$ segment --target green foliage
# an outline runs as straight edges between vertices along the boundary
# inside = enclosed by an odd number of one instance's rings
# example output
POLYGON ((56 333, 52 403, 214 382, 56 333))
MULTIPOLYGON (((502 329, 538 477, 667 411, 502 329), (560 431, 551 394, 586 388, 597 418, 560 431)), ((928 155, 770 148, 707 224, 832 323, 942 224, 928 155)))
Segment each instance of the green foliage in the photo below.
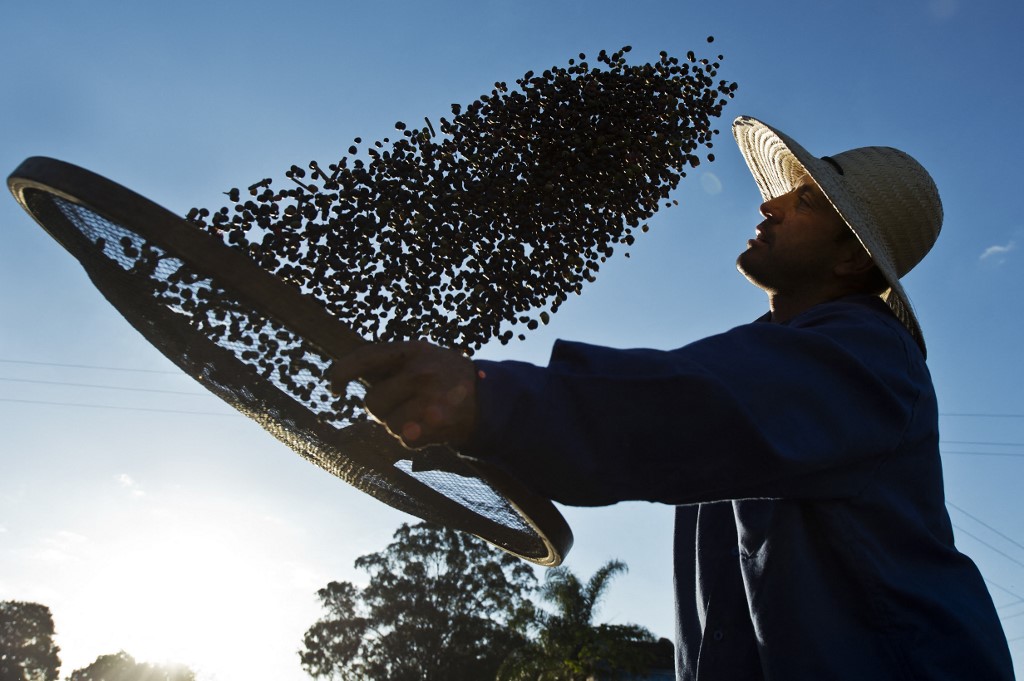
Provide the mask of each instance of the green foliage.
POLYGON ((115 654, 101 655, 92 663, 86 667, 73 671, 67 681, 195 681, 195 674, 188 668, 178 665, 171 666, 153 665, 138 662, 126 652, 122 651, 115 654))
POLYGON ((494 678, 500 664, 513 650, 526 644, 525 629, 534 616, 532 603, 525 597, 536 585, 531 567, 470 535, 428 523, 413 525, 404 524, 396 531, 393 542, 383 551, 358 558, 354 565, 370 574, 369 584, 362 590, 348 582, 332 582, 317 593, 327 613, 307 631, 300 655, 303 668, 313 677, 344 680, 421 681, 494 678))
POLYGON ((14 601, 1 601, 0 606, 0 681, 57 681, 61 663, 58 655, 59 649, 53 642, 54 624, 49 608, 37 603, 14 601))
POLYGON ((615 678, 645 672, 655 661, 656 639, 652 633, 638 625, 593 624, 599 602, 613 577, 627 570, 626 563, 612 560, 602 566, 585 585, 568 569, 561 567, 550 570, 540 592, 541 597, 553 605, 554 613, 537 612, 538 635, 528 645, 513 652, 500 669, 498 678, 504 681, 586 681, 594 677, 615 678))

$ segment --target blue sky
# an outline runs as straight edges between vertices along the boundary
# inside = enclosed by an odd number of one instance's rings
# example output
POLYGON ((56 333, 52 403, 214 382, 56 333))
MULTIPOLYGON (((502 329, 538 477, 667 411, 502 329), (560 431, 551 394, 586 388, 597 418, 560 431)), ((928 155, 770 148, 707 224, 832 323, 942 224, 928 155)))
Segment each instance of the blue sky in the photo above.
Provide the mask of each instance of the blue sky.
MULTIPOLYGON (((930 168, 944 199, 947 220, 936 248, 904 281, 924 328, 940 404, 947 496, 960 547, 980 564, 1003 619, 1019 675, 1024 675, 1024 513, 1018 495, 1024 467, 1024 361, 1019 349, 1024 323, 1024 223, 1018 210, 1024 142, 1012 126, 1024 116, 1018 70, 1024 62, 1024 5, 1006 0, 800 0, 773 2, 440 0, 431 3, 367 2, 79 2, 58 0, 5 6, 0 29, 0 57, 6 67, 0 99, 0 167, 6 175, 29 155, 50 155, 100 172, 177 212, 222 204, 222 191, 266 177, 281 178, 290 164, 339 157, 356 135, 372 141, 392 134, 392 123, 446 115, 452 102, 469 103, 500 80, 630 44, 634 63, 655 59, 660 50, 725 55, 720 75, 741 85, 720 124, 715 163, 702 165, 676 191, 679 206, 659 214, 627 258, 614 257, 591 286, 524 342, 485 348, 481 356, 542 362, 558 336, 615 346, 671 348, 752 319, 765 310, 764 296, 736 273, 733 262, 758 221, 758 193, 727 131, 731 118, 751 114, 781 128, 819 156, 870 143, 901 147, 930 168)), ((94 289, 75 262, 10 200, 0 202, 0 575, 0 599, 39 600, 54 610, 66 672, 123 648, 140 659, 185 661, 206 680, 305 678, 295 652, 318 612, 314 591, 331 579, 364 579, 351 565, 357 556, 383 548, 399 523, 412 519, 362 495, 301 460, 246 419, 233 415, 140 339, 94 289)), ((586 577, 610 557, 626 560, 631 572, 614 583, 601 613, 607 622, 636 622, 671 637, 670 508, 636 503, 601 509, 564 509, 577 539, 566 565, 586 577)))

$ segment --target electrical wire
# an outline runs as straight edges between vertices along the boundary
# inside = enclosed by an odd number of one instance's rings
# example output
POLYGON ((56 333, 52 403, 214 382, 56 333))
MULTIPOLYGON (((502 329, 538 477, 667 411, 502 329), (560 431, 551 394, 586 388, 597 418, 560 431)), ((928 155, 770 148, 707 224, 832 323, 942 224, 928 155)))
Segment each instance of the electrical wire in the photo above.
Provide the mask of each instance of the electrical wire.
POLYGON ((18 399, 10 398, 0 398, 0 402, 70 407, 102 409, 129 411, 137 411, 182 414, 225 417, 237 417, 242 415, 237 413, 223 413, 168 409, 91 404, 85 403, 73 403, 50 401, 18 399))
POLYGON ((1017 600, 996 607, 997 611, 1015 607, 1024 604, 1024 598, 1005 587, 987 578, 983 577, 984 581, 988 584, 1016 598, 1017 600))
POLYGON ((195 396, 208 396, 208 394, 194 391, 181 391, 143 388, 82 383, 28 379, 24 379, 4 377, 0 377, 0 381, 7 382, 61 386, 93 388, 130 391, 146 392, 168 394, 195 396))
MULTIPOLYGON (((66 402, 4 398, 0 398, 4 402, 66 407, 223 417, 239 417, 238 413, 226 413, 66 402)), ((169 394, 192 396, 207 396, 207 393, 70 382, 0 377, 3 382, 169 394)), ((0 363, 102 371, 186 376, 185 372, 175 371, 7 359, 0 359, 0 363)), ((977 523, 1017 548, 1024 550, 1024 545, 958 505, 947 500, 946 505, 977 523)), ((959 525, 953 524, 957 531, 971 538, 1020 567, 1024 568, 1024 562, 1012 556, 959 525)), ((942 449, 942 455, 995 456, 1017 458, 1024 458, 1024 453, 1006 452, 955 451, 942 449)), ((1024 414, 968 413, 947 413, 939 414, 944 417, 987 418, 1013 419, 1024 418, 1024 414)), ((944 440, 939 444, 1004 447, 1024 447, 1024 443, 944 440)), ((987 579, 990 585, 1016 599, 998 609, 1010 608, 1024 604, 1024 597, 1010 589, 987 579)), ((1024 616, 1024 610, 1000 617, 1002 622, 1024 616)), ((1014 643, 1024 640, 1024 635, 1007 639, 1008 643, 1014 643)))
POLYGON ((994 446, 1017 447, 1024 447, 1024 443, 994 442, 970 441, 942 440, 939 444, 974 445, 994 446))
POLYGON ((184 372, 178 371, 117 367, 58 363, 37 361, 6 359, 0 358, 0 363, 30 365, 82 369, 146 373, 150 373, 185 376, 184 372))
MULTIPOLYGON (((1024 562, 1008 554, 958 525, 952 524, 955 528, 964 534, 974 539, 980 543, 1011 561, 1021 567, 1024 567, 1024 562)), ((1016 594, 1013 594, 1023 601, 1024 601, 1024 598, 1016 594)), ((1013 592, 1007 590, 1008 594, 1013 592)))
POLYGON ((1024 453, 1002 452, 986 452, 964 451, 958 451, 942 450, 942 455, 957 455, 980 456, 992 456, 1018 458, 1024 458, 1024 453))
POLYGON ((1024 545, 993 527, 984 521, 963 509, 959 506, 947 500, 946 505, 956 510, 965 515, 1015 546, 1024 550, 1024 545))
MULTIPOLYGON (((957 505, 947 500, 945 505, 958 511, 1017 547, 1024 549, 1024 545, 957 505)), ((962 534, 970 537, 1016 564, 1024 567, 1024 563, 956 524, 952 525, 962 534)), ((1024 603, 1024 597, 1012 590, 986 578, 985 582, 1017 599, 996 609, 999 610, 1019 606, 1024 603)), ((1000 615, 1000 620, 1004 622, 1017 617, 1024 616, 1024 610, 1008 615, 1000 615)))
POLYGON ((984 413, 951 413, 947 412, 945 413, 940 413, 939 416, 952 417, 967 417, 990 418, 1024 418, 1024 414, 1006 414, 984 413))

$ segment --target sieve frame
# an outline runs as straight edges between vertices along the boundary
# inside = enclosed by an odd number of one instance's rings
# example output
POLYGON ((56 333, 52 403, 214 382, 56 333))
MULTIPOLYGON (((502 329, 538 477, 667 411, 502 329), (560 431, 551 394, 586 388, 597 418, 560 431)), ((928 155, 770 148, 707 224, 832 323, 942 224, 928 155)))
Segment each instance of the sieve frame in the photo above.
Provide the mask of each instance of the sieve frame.
MULTIPOLYGON (((201 274, 217 281, 229 294, 259 314, 291 330, 329 358, 337 358, 369 342, 328 312, 319 302, 288 285, 253 262, 248 256, 138 193, 85 168, 53 158, 36 156, 27 158, 6 178, 9 189, 23 209, 53 238, 79 262, 99 290, 131 324, 129 316, 108 296, 87 262, 86 252, 96 247, 63 215, 63 224, 56 224, 35 212, 28 197, 32 192, 41 192, 81 206, 108 221, 154 244, 201 274)), ((537 537, 531 552, 509 549, 511 543, 521 543, 526 534, 484 517, 395 467, 393 459, 350 456, 416 501, 439 513, 445 524, 473 534, 525 560, 548 568, 560 565, 573 544, 572 530, 550 500, 533 493, 512 477, 482 461, 463 456, 449 447, 439 446, 431 456, 454 457, 505 500, 537 537)), ((386 431, 382 425, 369 421, 352 425, 373 431, 374 438, 386 431)), ((387 504, 418 517, 415 512, 356 486, 387 504)), ((142 335, 164 352, 141 328, 132 324, 142 335)), ((409 458, 415 461, 415 451, 409 451, 409 458)), ((163 353, 176 364, 175 358, 163 353)))

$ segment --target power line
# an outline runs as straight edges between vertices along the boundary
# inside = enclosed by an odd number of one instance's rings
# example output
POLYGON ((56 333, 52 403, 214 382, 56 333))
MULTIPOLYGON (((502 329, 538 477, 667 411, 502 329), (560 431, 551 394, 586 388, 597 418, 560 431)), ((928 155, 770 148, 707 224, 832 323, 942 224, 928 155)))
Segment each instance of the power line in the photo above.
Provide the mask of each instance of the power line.
POLYGON ((6 402, 54 406, 75 407, 116 410, 129 411, 138 411, 182 414, 210 416, 232 417, 241 415, 236 413, 222 413, 165 409, 108 405, 104 405, 81 403, 70 403, 50 401, 44 401, 4 398, 0 398, 0 402, 6 402))
POLYGON ((1006 414, 984 413, 950 413, 940 413, 939 416, 954 417, 967 417, 990 418, 1024 418, 1024 414, 1006 414))
MULTIPOLYGON (((1024 603, 1024 598, 1017 597, 1014 593, 1006 589, 997 583, 993 582, 989 579, 985 578, 984 581, 988 584, 995 587, 1000 590, 1008 593, 1013 596, 1019 599, 1017 600, 1000 606, 996 606, 996 610, 999 611, 1018 606, 1024 603)), ((1014 617, 1022 613, 1016 613, 1008 617, 1014 617)), ((1001 619, 1005 619, 1001 615, 1001 619)))
MULTIPOLYGON (((957 510, 1015 546, 1024 549, 1024 545, 993 527, 984 521, 953 503, 947 500, 946 505, 957 510)), ((1013 562, 1024 567, 1024 563, 1011 556, 958 525, 953 526, 959 531, 1013 562)), ((1024 603, 1024 597, 1001 585, 986 579, 987 582, 1018 600, 1008 604, 1002 607, 1012 607, 1024 603)), ((1024 615, 1024 610, 1007 616, 999 617, 1003 621, 1024 615)))
POLYGON ((147 373, 166 374, 183 376, 184 374, 180 371, 159 370, 151 369, 117 367, 58 363, 37 361, 4 359, 0 359, 0 363, 45 366, 54 367, 84 369, 114 371, 147 373))
POLYGON ((955 509, 985 527, 991 531, 1019 548, 1024 549, 1024 545, 993 527, 984 521, 951 502, 947 500, 946 505, 955 509))
POLYGON ((1020 605, 1024 602, 1024 598, 1003 586, 987 578, 983 578, 986 583, 1012 596, 1018 600, 1000 606, 996 606, 996 611, 1003 610, 1020 605))
POLYGON ((942 440, 940 444, 974 445, 993 446, 1024 447, 1024 443, 991 442, 973 441, 942 440))
MULTIPOLYGON (((958 525, 954 524, 953 526, 964 534, 974 539, 990 549, 1003 556, 1012 562, 1024 568, 1024 562, 1008 554, 958 525)), ((1014 594, 1019 600, 1024 600, 1024 597, 1014 594)), ((1006 590, 1007 592, 1012 594, 1010 591, 1006 590)))
POLYGON ((0 381, 35 384, 106 389, 170 394, 196 396, 203 396, 207 394, 193 391, 181 391, 141 388, 69 382, 0 377, 0 381))
POLYGON ((942 450, 942 455, 959 455, 982 456, 993 456, 1017 458, 1024 458, 1024 453, 1002 452, 986 452, 964 451, 956 451, 942 450))

